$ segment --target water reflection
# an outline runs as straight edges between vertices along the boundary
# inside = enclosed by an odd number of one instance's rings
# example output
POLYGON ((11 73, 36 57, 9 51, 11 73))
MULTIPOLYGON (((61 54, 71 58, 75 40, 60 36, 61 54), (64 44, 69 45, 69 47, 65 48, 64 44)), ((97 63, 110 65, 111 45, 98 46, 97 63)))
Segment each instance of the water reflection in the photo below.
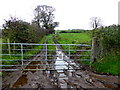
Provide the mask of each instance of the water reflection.
POLYGON ((74 61, 73 63, 71 59, 70 61, 70 58, 63 53, 62 50, 58 49, 58 47, 56 47, 56 54, 57 58, 56 56, 55 69, 59 72, 63 70, 64 69, 74 69, 70 66, 73 65, 75 65, 74 61), (60 70, 61 68, 62 70, 60 70))

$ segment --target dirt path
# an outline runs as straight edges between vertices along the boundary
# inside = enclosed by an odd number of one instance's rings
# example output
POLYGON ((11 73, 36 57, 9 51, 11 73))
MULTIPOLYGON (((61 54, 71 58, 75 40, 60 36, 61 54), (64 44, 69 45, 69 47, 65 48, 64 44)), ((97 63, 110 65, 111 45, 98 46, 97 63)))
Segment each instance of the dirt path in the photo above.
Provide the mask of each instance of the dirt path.
MULTIPOLYGON (((12 73, 11 76, 8 76, 4 78, 3 83, 3 88, 116 88, 120 87, 120 83, 118 81, 118 76, 105 75, 101 75, 94 73, 87 69, 83 66, 82 65, 78 67, 78 63, 77 63, 72 66, 74 67, 71 67, 73 70, 66 69, 66 70, 63 69, 62 71, 52 70, 40 70, 34 71, 36 70, 30 71, 17 71, 12 73), (79 69, 76 69, 77 68, 79 69)), ((38 61, 34 61, 28 64, 33 64, 37 65, 33 67, 28 66, 25 68, 30 69, 40 69, 45 67, 40 67, 39 64, 43 64, 44 63, 39 61, 45 59, 46 58, 39 56, 46 53, 44 52, 40 52, 37 56, 32 59, 34 60, 38 60, 38 61)), ((64 60, 70 59, 66 57, 66 56, 62 51, 61 54, 57 54, 56 57, 54 58, 58 58, 57 56, 58 56, 64 60), (61 56, 62 54, 62 58, 61 56)), ((48 64, 47 62, 44 64, 48 64)), ((56 68, 55 65, 54 67, 56 68)), ((59 49, 60 51, 60 48, 59 49)))

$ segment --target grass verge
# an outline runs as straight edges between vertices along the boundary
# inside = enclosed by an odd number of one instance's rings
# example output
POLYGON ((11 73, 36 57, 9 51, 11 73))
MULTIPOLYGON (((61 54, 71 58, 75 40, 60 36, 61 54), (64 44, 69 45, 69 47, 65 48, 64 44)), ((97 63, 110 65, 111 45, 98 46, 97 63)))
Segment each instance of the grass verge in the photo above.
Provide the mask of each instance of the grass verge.
POLYGON ((110 55, 103 57, 103 58, 98 60, 93 64, 92 65, 93 68, 98 72, 107 73, 115 75, 120 75, 119 65, 120 63, 120 56, 116 55, 112 54, 114 55, 110 55))

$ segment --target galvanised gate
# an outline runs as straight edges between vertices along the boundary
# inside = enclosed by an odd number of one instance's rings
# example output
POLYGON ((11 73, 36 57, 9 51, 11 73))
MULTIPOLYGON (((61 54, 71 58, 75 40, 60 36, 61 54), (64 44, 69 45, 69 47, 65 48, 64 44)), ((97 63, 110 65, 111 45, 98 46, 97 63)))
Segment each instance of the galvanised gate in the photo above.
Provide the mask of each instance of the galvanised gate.
POLYGON ((79 69, 79 61, 83 61, 90 62, 91 58, 91 47, 90 45, 82 44, 39 44, 23 43, 0 43, 1 44, 2 44, 2 49, 1 47, 2 53, 0 55, 1 56, 0 63, 0 71, 9 71, 26 70, 36 70, 34 71, 39 70, 52 70, 71 69, 79 69))

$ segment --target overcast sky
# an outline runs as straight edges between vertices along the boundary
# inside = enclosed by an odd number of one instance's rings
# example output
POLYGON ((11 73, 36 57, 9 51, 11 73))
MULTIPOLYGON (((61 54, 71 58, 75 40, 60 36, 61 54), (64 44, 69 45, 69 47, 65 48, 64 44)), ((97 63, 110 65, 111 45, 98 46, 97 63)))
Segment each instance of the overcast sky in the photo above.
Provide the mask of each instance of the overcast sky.
POLYGON ((4 19, 6 19, 6 20, 10 18, 10 16, 15 16, 19 18, 20 19, 24 20, 28 22, 31 22, 34 17, 34 13, 33 12, 36 6, 39 5, 48 5, 52 6, 57 10, 54 12, 55 16, 55 20, 53 21, 57 21, 61 24, 55 29, 91 29, 90 26, 90 18, 95 16, 100 17, 101 17, 103 25, 107 26, 110 25, 114 24, 118 24, 118 1, 120 0, 0 0, 0 25, 1 27, 4 22, 4 19))

